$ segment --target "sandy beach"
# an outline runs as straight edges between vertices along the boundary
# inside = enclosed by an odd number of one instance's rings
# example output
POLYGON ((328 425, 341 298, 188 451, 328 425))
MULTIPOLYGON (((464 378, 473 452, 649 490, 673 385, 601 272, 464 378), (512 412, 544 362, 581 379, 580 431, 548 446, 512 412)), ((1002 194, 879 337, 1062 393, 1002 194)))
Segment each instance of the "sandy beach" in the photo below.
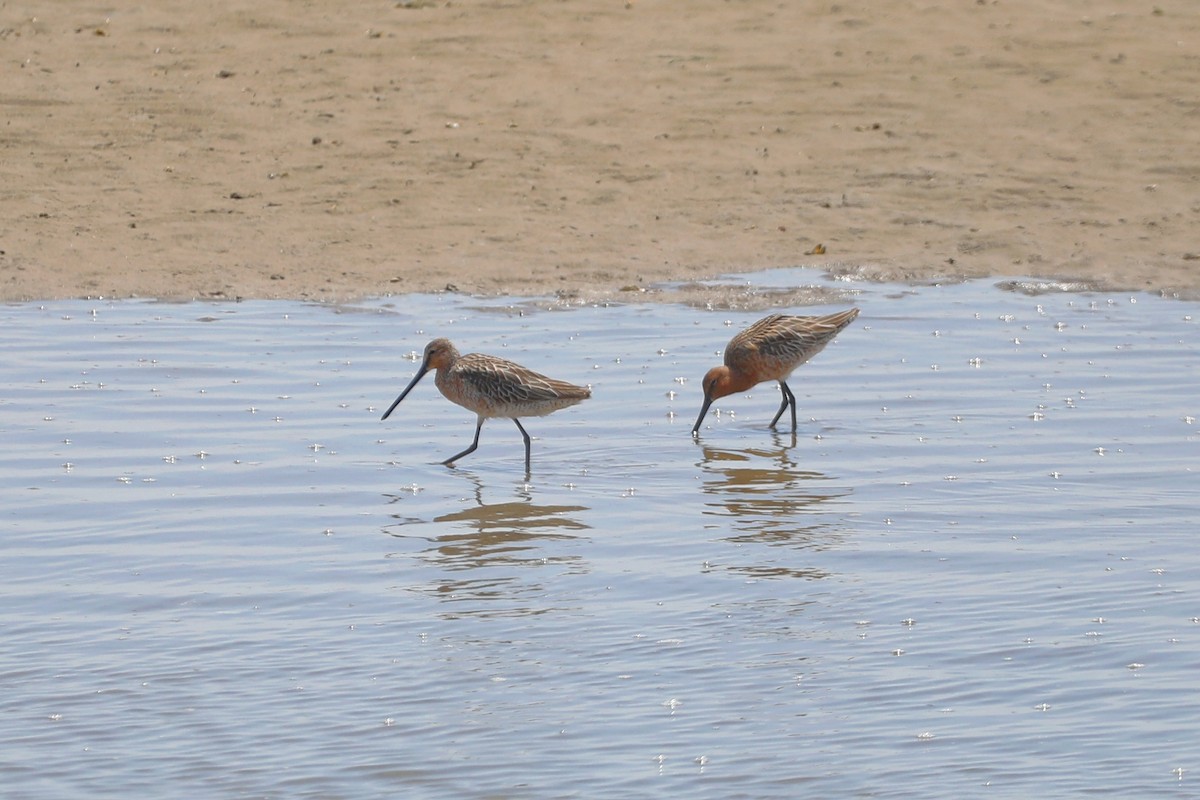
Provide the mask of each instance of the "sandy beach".
POLYGON ((901 281, 1023 275, 1078 280, 1113 289, 1200 293, 1200 7, 1191 0, 974 0, 877 4, 743 0, 558 2, 224 0, 213 3, 106 4, 17 0, 0 4, 0 114, 0 300, 72 297, 281 298, 336 301, 363 296, 432 291, 609 296, 643 291, 657 283, 795 265, 901 281))

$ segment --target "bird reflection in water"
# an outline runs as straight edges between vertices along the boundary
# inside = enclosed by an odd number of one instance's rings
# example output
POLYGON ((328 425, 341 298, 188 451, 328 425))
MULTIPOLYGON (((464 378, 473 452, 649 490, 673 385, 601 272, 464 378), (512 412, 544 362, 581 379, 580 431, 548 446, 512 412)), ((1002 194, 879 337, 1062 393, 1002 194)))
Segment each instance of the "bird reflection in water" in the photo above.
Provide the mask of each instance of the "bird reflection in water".
POLYGON ((532 502, 532 494, 525 488, 516 490, 517 499, 490 504, 483 501, 483 486, 475 474, 459 472, 474 482, 474 502, 458 510, 437 516, 430 520, 394 515, 397 522, 385 532, 402 539, 422 539, 432 545, 414 554, 417 560, 439 571, 416 587, 449 602, 468 604, 449 615, 504 616, 539 614, 554 610, 545 603, 545 584, 536 578, 552 577, 543 573, 535 577, 529 570, 559 567, 555 574, 586 572, 586 565, 580 556, 566 552, 568 545, 546 548, 551 542, 569 542, 591 527, 571 516, 590 509, 577 505, 540 505, 532 502), (470 573, 461 577, 447 573, 470 573))
POLYGON ((725 540, 738 545, 766 545, 787 550, 767 552, 757 548, 739 551, 761 563, 728 566, 729 570, 757 578, 789 577, 820 578, 829 576, 824 570, 798 562, 795 551, 819 551, 835 546, 843 536, 844 509, 834 501, 851 493, 848 488, 836 486, 823 472, 801 469, 795 455, 796 435, 775 433, 769 446, 737 450, 712 447, 701 443, 702 459, 698 465, 703 471, 702 490, 706 496, 704 514, 732 518, 733 533, 725 540))

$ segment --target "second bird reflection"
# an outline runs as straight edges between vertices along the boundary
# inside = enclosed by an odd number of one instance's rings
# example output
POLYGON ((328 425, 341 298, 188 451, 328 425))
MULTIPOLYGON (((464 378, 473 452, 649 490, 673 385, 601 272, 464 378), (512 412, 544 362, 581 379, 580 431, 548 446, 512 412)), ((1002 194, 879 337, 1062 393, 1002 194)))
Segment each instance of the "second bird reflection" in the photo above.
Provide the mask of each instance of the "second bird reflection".
MULTIPOLYGON (((845 518, 844 509, 835 508, 836 501, 851 494, 850 489, 836 485, 825 473, 799 468, 792 455, 795 437, 776 434, 773 447, 733 450, 702 446, 702 490, 706 497, 704 514, 731 518, 735 533, 725 539, 733 543, 766 545, 791 551, 828 549, 837 546, 845 534, 837 523, 845 518)), ((759 563, 729 567, 752 577, 787 577, 820 578, 829 575, 824 571, 799 562, 795 553, 748 550, 759 563)))

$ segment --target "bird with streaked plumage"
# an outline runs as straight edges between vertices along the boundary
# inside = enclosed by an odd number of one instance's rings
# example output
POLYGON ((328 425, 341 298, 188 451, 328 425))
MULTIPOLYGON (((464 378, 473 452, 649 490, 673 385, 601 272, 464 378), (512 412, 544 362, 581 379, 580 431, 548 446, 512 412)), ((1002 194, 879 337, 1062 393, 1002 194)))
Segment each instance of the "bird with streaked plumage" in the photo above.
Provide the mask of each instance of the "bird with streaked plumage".
POLYGON ((491 418, 510 418, 516 425, 524 438, 526 474, 531 470, 531 438, 519 421, 520 417, 543 416, 591 397, 591 389, 548 377, 503 358, 476 353, 461 355, 447 338, 436 338, 426 346, 420 366, 409 384, 380 418, 385 421, 428 371, 436 370, 435 385, 447 399, 477 414, 477 423, 473 442, 469 447, 442 462, 447 467, 476 450, 484 420, 491 418))
POLYGON ((774 428, 785 410, 790 407, 792 431, 797 431, 796 400, 787 382, 793 371, 816 355, 840 332, 858 316, 860 310, 853 308, 824 316, 792 316, 776 314, 765 317, 734 336, 724 351, 724 364, 709 370, 703 380, 704 402, 691 434, 696 437, 713 400, 747 390, 759 383, 770 380, 778 381, 783 396, 781 404, 769 427, 774 428))

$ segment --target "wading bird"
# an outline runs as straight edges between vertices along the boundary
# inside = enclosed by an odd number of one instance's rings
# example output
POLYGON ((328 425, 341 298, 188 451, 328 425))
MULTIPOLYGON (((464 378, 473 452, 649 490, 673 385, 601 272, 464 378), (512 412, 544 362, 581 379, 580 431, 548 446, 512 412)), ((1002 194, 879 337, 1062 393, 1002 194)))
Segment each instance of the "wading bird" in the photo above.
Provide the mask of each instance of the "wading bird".
POLYGON ((860 310, 853 309, 822 316, 790 316, 775 314, 760 320, 733 337, 724 351, 724 364, 708 371, 703 380, 704 402, 692 432, 695 437, 713 401, 731 394, 744 391, 764 381, 778 380, 783 397, 780 407, 770 424, 773 429, 784 412, 790 405, 792 432, 796 430, 796 399, 786 381, 794 370, 818 353, 842 330, 858 316, 860 310))
POLYGON ((477 449, 482 424, 488 418, 508 418, 513 420, 524 439, 526 473, 530 471, 531 443, 529 435, 519 421, 520 417, 543 416, 591 397, 591 389, 547 377, 515 363, 498 357, 480 354, 461 355, 448 339, 437 337, 426 346, 421 364, 412 380, 382 416, 384 421, 430 369, 436 370, 435 385, 447 399, 476 413, 478 419, 473 442, 468 448, 442 462, 448 466, 477 449))

